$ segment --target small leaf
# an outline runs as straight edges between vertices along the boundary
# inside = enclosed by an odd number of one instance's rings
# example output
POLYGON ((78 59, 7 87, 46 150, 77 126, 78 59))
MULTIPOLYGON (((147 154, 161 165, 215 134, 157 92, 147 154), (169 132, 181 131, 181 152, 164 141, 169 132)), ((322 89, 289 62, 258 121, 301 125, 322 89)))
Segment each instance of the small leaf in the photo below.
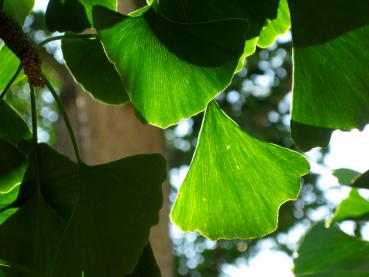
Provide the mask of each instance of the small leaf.
POLYGON ((103 48, 99 40, 95 39, 96 40, 62 40, 62 47, 63 55, 67 65, 77 82, 79 82, 84 89, 92 94, 93 97, 106 103, 113 104, 120 104, 125 102, 128 100, 128 96, 120 78, 113 65, 107 58, 103 48))
POLYGON ((0 154, 1 152, 0 159, 0 195, 9 192, 22 182, 23 178, 28 166, 28 161, 27 157, 16 148, 12 145, 5 141, 0 138, 0 154))
POLYGON ((298 257, 295 261, 295 265, 294 272, 297 277, 301 276, 316 277, 328 276, 351 277, 363 277, 369 275, 369 242, 360 240, 360 239, 346 235, 341 230, 334 226, 328 229, 325 228, 323 223, 319 223, 310 230, 303 240, 298 251, 298 257))
POLYGON ((330 220, 329 225, 334 224, 332 223, 339 222, 344 220, 353 219, 361 219, 365 217, 366 218, 369 213, 369 204, 368 200, 367 200, 360 195, 356 189, 352 189, 350 195, 344 200, 340 203, 335 212, 332 219, 330 220))
POLYGON ((331 136, 334 130, 326 128, 299 123, 293 120, 292 119, 290 123, 291 129, 291 135, 294 141, 298 148, 305 152, 310 150, 315 147, 320 147, 324 148, 328 146, 331 136))
POLYGON ((17 0, 13 1, 5 0, 4 2, 3 11, 17 21, 20 26, 22 26, 26 18, 30 12, 31 12, 34 5, 34 0, 17 0))
POLYGON ((181 187, 172 211, 171 218, 183 231, 198 231, 211 239, 230 238, 240 238, 247 239, 264 236, 274 231, 277 226, 277 217, 280 206, 289 200, 297 199, 300 188, 299 178, 308 173, 309 165, 303 156, 290 150, 255 139, 244 132, 226 115, 222 112, 215 102, 211 102, 207 108, 200 133, 198 145, 188 173, 181 187))
POLYGON ((16 72, 20 62, 16 55, 9 50, 9 48, 4 45, 0 46, 0 93, 3 91, 16 72))
POLYGON ((369 34, 369 18, 367 14, 369 7, 369 1, 355 0, 351 1, 341 0, 302 0, 298 1, 289 0, 292 24, 294 67, 294 78, 292 120, 312 126, 334 129, 350 130, 354 128, 362 128, 369 120, 369 93, 368 89, 369 83, 366 73, 369 62, 369 42, 367 38, 369 34))
POLYGON ((351 169, 344 168, 340 168, 333 171, 333 175, 337 178, 339 183, 345 185, 352 185, 357 178, 358 177, 362 174, 358 172, 351 169))
POLYGON ((198 24, 179 24, 169 21, 157 14, 151 9, 147 10, 142 16, 132 17, 127 17, 101 7, 94 7, 94 20, 100 37, 109 58, 115 65, 128 92, 131 102, 144 120, 151 124, 163 127, 167 127, 204 110, 209 101, 229 85, 243 51, 247 28, 247 22, 243 20, 228 20, 198 24))
POLYGON ((17 146, 21 140, 26 140, 31 138, 31 133, 26 123, 22 118, 15 110, 5 103, 5 101, 0 101, 0 138, 5 140, 14 145, 17 146))

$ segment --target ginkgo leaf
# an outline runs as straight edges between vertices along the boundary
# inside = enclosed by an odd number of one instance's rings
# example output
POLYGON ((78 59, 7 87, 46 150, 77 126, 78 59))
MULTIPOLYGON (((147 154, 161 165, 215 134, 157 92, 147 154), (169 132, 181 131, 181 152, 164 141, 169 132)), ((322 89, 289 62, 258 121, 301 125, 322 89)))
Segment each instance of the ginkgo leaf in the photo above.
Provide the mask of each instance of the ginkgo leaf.
POLYGON ((109 59, 114 63, 123 81, 133 105, 143 119, 151 124, 163 127, 167 127, 204 110, 209 101, 228 86, 242 54, 247 31, 247 21, 238 19, 194 24, 178 24, 167 20, 154 12, 152 8, 146 9, 142 16, 128 17, 101 7, 94 7, 94 19, 99 35, 109 59))
POLYGON ((5 0, 3 6, 3 10, 6 14, 10 16, 18 22, 18 24, 22 26, 26 18, 31 11, 34 5, 34 0, 21 0, 11 1, 5 0))
POLYGON ((145 246, 148 242, 150 227, 158 223, 160 210, 162 203, 162 194, 161 185, 165 179, 165 160, 158 154, 133 156, 107 164, 95 166, 81 166, 80 171, 81 188, 79 200, 64 234, 53 276, 58 277, 80 277, 83 270, 85 277, 116 276, 123 276, 133 271, 145 246), (146 169, 142 175, 142 168, 146 169))
MULTIPOLYGON (((31 157, 32 165, 27 173, 16 200, 9 205, 5 198, 6 210, 1 207, 0 220, 10 208, 19 208, 16 212, 8 218, 0 228, 0 245, 13 245, 0 250, 0 264, 12 271, 31 272, 37 275, 80 277, 83 271, 85 277, 110 275, 121 276, 133 272, 147 243, 151 226, 158 222, 162 199, 161 185, 166 177, 165 161, 160 154, 141 155, 130 157, 107 164, 92 167, 85 165, 80 166, 54 151, 49 146, 42 144, 39 147, 39 160, 38 169, 40 176, 38 185, 35 168, 35 159, 31 157), (30 220, 40 214, 39 221, 30 220), (141 168, 146 168, 143 175, 141 168), (62 237, 58 233, 61 228, 62 237), (19 243, 14 244, 13 239, 19 243)), ((0 205, 3 196, 0 195, 0 205)))
POLYGON ((28 160, 26 156, 16 148, 12 145, 6 141, 0 138, 0 154, 1 152, 0 159, 0 194, 3 194, 9 192, 22 182, 23 178, 28 166, 28 160))
POLYGON ((263 142, 248 135, 226 115, 222 112, 215 102, 211 102, 206 110, 197 148, 188 173, 180 189, 171 214, 172 221, 185 231, 198 231, 211 239, 230 238, 242 238, 247 239, 265 236, 276 229, 278 212, 281 205, 287 201, 297 199, 300 188, 300 177, 308 173, 309 164, 302 155, 276 145, 263 142))
POLYGON ((3 139, 16 146, 22 140, 26 140, 31 138, 31 133, 26 123, 18 113, 4 101, 0 101, 0 138, 3 139))
POLYGON ((359 176, 355 179, 352 185, 353 187, 369 189, 369 170, 359 176))
POLYGON ((369 120, 369 83, 366 73, 369 62, 369 54, 367 50, 369 46, 369 18, 367 14, 369 7, 369 1, 355 0, 351 1, 341 0, 303 0, 299 1, 289 0, 292 24, 294 68, 292 120, 304 124, 332 129, 348 130, 363 127, 369 120))
POLYGON ((152 249, 150 244, 148 244, 144 249, 140 257, 139 261, 134 270, 131 274, 125 276, 128 277, 142 277, 146 276, 153 277, 161 277, 160 269, 159 268, 155 260, 152 249))
POLYGON ((103 48, 99 40, 96 39, 92 40, 62 40, 62 49, 64 58, 69 69, 76 80, 86 91, 90 92, 93 97, 106 103, 113 104, 120 104, 125 102, 128 100, 128 96, 120 78, 113 65, 107 58, 103 48))
POLYGON ((329 225, 341 221, 351 219, 361 219, 365 217, 369 214, 369 201, 362 197, 356 189, 352 189, 349 196, 340 203, 335 212, 332 218, 329 222, 329 225))
POLYGON ((344 277, 363 277, 369 275, 369 242, 345 234, 338 228, 333 226, 328 229, 324 228, 324 223, 319 223, 312 228, 307 234, 300 245, 298 252, 298 257, 295 261, 294 273, 296 277, 302 276, 313 277, 333 276, 344 277))
POLYGON ((77 32, 81 32, 89 27, 93 26, 92 17, 92 10, 93 6, 98 5, 102 5, 110 9, 117 10, 117 0, 50 0, 47 7, 46 14, 46 24, 48 29, 52 32, 56 31, 63 32, 68 31, 77 32))
POLYGON ((276 18, 271 19, 267 18, 264 26, 261 31, 261 32, 257 41, 257 45, 262 48, 266 48, 272 45, 276 39, 278 35, 286 33, 290 29, 291 25, 291 21, 290 16, 287 0, 279 0, 278 10, 276 18))
POLYGON ((352 185, 355 181, 361 174, 358 172, 354 170, 346 168, 341 168, 333 171, 333 175, 337 178, 339 183, 345 185, 352 185))
POLYGON ((0 45, 0 93, 2 92, 14 75, 15 74, 20 63, 19 59, 17 58, 15 54, 10 51, 9 48, 4 45, 0 45))

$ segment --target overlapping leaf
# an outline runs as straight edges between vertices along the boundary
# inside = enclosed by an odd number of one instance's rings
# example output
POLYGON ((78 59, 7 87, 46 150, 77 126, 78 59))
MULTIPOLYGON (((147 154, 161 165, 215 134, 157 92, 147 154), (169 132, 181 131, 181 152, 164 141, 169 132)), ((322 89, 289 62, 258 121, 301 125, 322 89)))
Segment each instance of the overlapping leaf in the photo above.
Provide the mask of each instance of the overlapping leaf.
POLYGON ((22 26, 25 20, 25 19, 31 11, 34 5, 34 0, 19 0, 13 1, 5 0, 3 6, 3 10, 6 14, 10 16, 18 22, 18 24, 22 26))
POLYGON ((356 189, 352 189, 350 195, 344 200, 340 203, 335 212, 333 217, 328 224, 333 224, 333 223, 345 220, 354 219, 361 219, 366 218, 369 213, 369 201, 362 197, 356 189))
POLYGON ((15 54, 10 51, 9 48, 4 45, 0 45, 0 93, 2 92, 14 75, 20 63, 19 59, 17 58, 15 54))
POLYGON ((183 231, 193 231, 197 230, 211 239, 228 238, 251 238, 260 237, 270 233, 277 228, 277 218, 279 207, 288 200, 296 199, 300 189, 299 178, 308 172, 309 165, 303 156, 287 149, 260 141, 243 132, 237 125, 220 110, 216 103, 212 102, 207 108, 200 134, 198 145, 188 173, 179 192, 171 214, 172 219, 183 231))
MULTIPOLYGON (((358 0, 351 1, 339 0, 329 0, 325 1, 313 0, 305 0, 301 1, 289 0, 292 22, 292 28, 294 51, 294 78, 292 120, 309 126, 321 127, 329 129, 338 129, 349 130, 353 128, 362 128, 369 120, 369 85, 366 73, 369 62, 369 55, 367 50, 369 46, 369 19, 367 15, 369 8, 369 2, 358 0)), ((297 139, 297 143, 302 141, 297 139)))
MULTIPOLYGON (((165 178, 165 167, 163 158, 158 154, 134 156, 111 163, 92 167, 82 165, 78 171, 77 165, 45 145, 39 145, 40 155, 39 171, 41 175, 39 185, 33 167, 29 171, 21 187, 17 200, 8 207, 20 208, 0 226, 0 253, 1 267, 6 276, 25 276, 32 273, 38 275, 80 277, 83 271, 85 277, 103 276, 109 273, 112 276, 121 276, 133 272, 143 250, 147 244, 150 227, 158 221, 158 212, 162 204, 161 184, 165 178), (145 174, 140 173, 141 166, 145 168, 145 174)), ((148 253, 146 259, 151 260, 148 253)))
POLYGON ((298 251, 298 257, 295 261, 295 265, 294 272, 297 277, 301 276, 316 277, 328 276, 351 277, 361 277, 368 276, 369 272, 369 242, 361 240, 347 235, 335 226, 333 226, 327 230, 322 222, 312 228, 305 237, 298 251))
POLYGON ((128 96, 119 75, 116 71, 113 64, 108 61, 102 46, 99 40, 95 39, 96 40, 64 40, 62 43, 62 47, 63 55, 67 65, 77 82, 79 82, 85 90, 91 93, 93 97, 106 103, 113 104, 120 104, 125 102, 128 100, 128 96))
POLYGON ((77 32, 81 32, 90 27, 93 26, 92 19, 92 7, 95 5, 102 5, 112 10, 116 10, 117 6, 117 0, 50 0, 47 7, 46 16, 46 24, 48 29, 52 32, 56 31, 63 32, 68 31, 77 32))
POLYGON ((132 103, 143 119, 152 124, 162 127, 167 127, 176 123, 183 118, 187 118, 203 110, 211 99, 228 85, 238 64, 238 60, 242 53, 247 31, 247 24, 245 20, 236 19, 194 24, 179 24, 169 21, 158 14, 151 8, 147 9, 141 16, 133 17, 127 17, 98 6, 94 11, 94 20, 100 37, 109 58, 115 65, 120 74, 132 103))

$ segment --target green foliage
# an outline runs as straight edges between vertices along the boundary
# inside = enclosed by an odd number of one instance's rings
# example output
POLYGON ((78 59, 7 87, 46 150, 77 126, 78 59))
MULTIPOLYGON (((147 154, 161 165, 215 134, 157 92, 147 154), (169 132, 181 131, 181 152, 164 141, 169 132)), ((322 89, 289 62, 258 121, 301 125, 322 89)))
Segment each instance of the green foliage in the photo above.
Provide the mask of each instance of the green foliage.
POLYGON ((309 166, 303 156, 286 149, 254 139, 245 133, 228 117, 220 110, 216 103, 212 102, 207 108, 199 137, 198 145, 188 173, 179 192, 170 218, 185 231, 193 231, 197 230, 211 239, 232 238, 252 238, 265 236, 275 230, 277 226, 277 216, 280 206, 288 200, 296 200, 300 189, 299 177, 308 173, 309 166), (208 182, 209 178, 212 182, 208 182))
POLYGON ((298 251, 298 257, 295 261, 295 265, 294 272, 296 276, 322 277, 323 276, 355 277, 368 276, 369 272, 369 265, 367 261, 369 257, 369 243, 347 235, 334 226, 328 229, 324 228, 324 224, 320 223, 315 226, 309 231, 308 235, 304 238, 298 251))
MULTIPOLYGON (((46 11, 46 25, 50 31, 79 33, 94 26, 98 35, 68 34, 51 38, 30 49, 30 45, 19 45, 21 62, 4 44, 0 49, 0 152, 0 274, 7 276, 47 276, 62 277, 87 276, 160 276, 148 240, 150 229, 157 221, 162 202, 161 185, 165 179, 165 160, 158 154, 133 156, 103 165, 87 166, 81 160, 75 138, 66 114, 54 89, 39 69, 37 50, 49 41, 61 39, 64 58, 75 80, 98 100, 111 104, 121 104, 130 100, 143 122, 165 128, 206 110, 196 150, 188 173, 172 210, 172 220, 185 231, 198 231, 212 239, 229 238, 249 239, 267 235, 277 228, 279 207, 287 201, 297 199, 300 188, 299 178, 308 173, 309 165, 303 156, 292 151, 254 138, 239 128, 217 105, 214 98, 229 86, 236 72, 241 71, 244 59, 255 52, 256 46, 268 47, 275 41, 278 34, 285 33, 292 24, 294 70, 293 101, 291 128, 295 143, 305 151, 317 146, 327 146, 332 132, 336 129, 348 130, 363 127, 369 120, 367 66, 369 62, 368 41, 369 20, 367 14, 369 3, 364 1, 320 0, 227 0, 181 1, 157 0, 127 16, 118 13, 116 0, 50 0, 46 11), (20 64, 28 76, 44 81, 60 107, 76 152, 77 164, 37 141, 37 114, 34 91, 31 85, 32 140, 26 123, 3 99, 11 86, 22 77, 20 64)), ((327 230, 320 224, 311 230, 302 243, 296 263, 295 274, 307 276, 367 276, 368 244, 344 234, 334 226, 327 230)), ((353 190, 337 209, 332 221, 361 218, 368 213, 368 202, 353 190)), ((3 0, 1 9, 22 25, 34 2, 3 0)), ((335 171, 343 183, 368 188, 369 171, 358 177, 350 171, 335 171)), ((3 34, 13 30, 1 30, 3 34)), ((28 41, 23 35, 20 41, 28 41)))

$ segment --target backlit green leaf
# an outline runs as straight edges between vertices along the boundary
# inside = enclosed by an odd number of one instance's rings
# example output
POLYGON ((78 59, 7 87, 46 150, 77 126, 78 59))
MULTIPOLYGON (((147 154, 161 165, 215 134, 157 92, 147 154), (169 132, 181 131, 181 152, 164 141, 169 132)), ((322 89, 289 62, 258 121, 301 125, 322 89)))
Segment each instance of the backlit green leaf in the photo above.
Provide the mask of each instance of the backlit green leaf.
POLYGON ((356 179, 360 176, 360 173, 354 170, 345 168, 341 168, 333 171, 333 175, 337 178, 339 183, 345 185, 349 185, 353 184, 356 179))
POLYGON ((9 192, 22 182, 25 172, 28 166, 28 161, 27 157, 11 144, 0 138, 0 195, 9 192))
POLYGON ((198 231, 211 239, 230 238, 252 238, 265 236, 276 229, 278 212, 281 205, 287 201, 296 199, 300 189, 299 178, 307 173, 310 165, 302 155, 281 147, 263 142, 250 136, 241 130, 239 126, 223 113, 214 101, 207 108, 200 134, 198 145, 188 173, 181 187, 172 211, 171 218, 183 231, 198 231))
POLYGON ((350 195, 344 200, 340 203, 335 212, 333 217, 329 223, 330 224, 341 221, 351 219, 360 219, 368 215, 369 213, 369 204, 368 200, 367 200, 360 195, 356 189, 352 189, 350 195))
POLYGON ((12 78, 16 71, 20 63, 19 59, 9 50, 9 48, 4 45, 0 45, 0 94, 12 78))
POLYGON ((85 90, 91 93, 93 97, 106 103, 113 104, 120 104, 125 102, 128 100, 128 96, 119 75, 116 71, 113 64, 109 62, 99 40, 96 39, 92 40, 62 40, 62 47, 63 55, 67 65, 77 82, 79 82, 85 90))
POLYGON ((363 277, 369 275, 369 242, 360 240, 359 238, 348 236, 335 226, 325 229, 323 222, 312 228, 303 240, 298 251, 298 257, 295 261, 295 266, 294 270, 295 276, 322 277, 328 277, 332 276, 343 277, 363 277))
POLYGON ((333 129, 349 130, 353 128, 362 128, 369 120, 369 82, 366 74, 369 61, 369 42, 367 38, 369 34, 369 18, 367 14, 369 7, 369 1, 355 0, 351 1, 341 0, 328 0, 324 1, 316 0, 289 0, 292 22, 292 30, 294 50, 294 77, 292 119, 299 123, 333 129))
POLYGON ((237 19, 197 24, 178 24, 168 21, 150 9, 141 16, 135 17, 127 17, 97 6, 94 10, 94 19, 100 37, 109 58, 115 64, 118 71, 128 92, 131 102, 144 120, 152 124, 162 127, 167 127, 204 110, 209 101, 213 98, 227 86, 232 78, 243 50, 247 27, 247 21, 237 19))
POLYGON ((6 14, 10 16, 18 22, 18 24, 22 26, 25 20, 25 19, 31 11, 34 5, 34 0, 4 0, 4 4, 3 9, 6 14))

